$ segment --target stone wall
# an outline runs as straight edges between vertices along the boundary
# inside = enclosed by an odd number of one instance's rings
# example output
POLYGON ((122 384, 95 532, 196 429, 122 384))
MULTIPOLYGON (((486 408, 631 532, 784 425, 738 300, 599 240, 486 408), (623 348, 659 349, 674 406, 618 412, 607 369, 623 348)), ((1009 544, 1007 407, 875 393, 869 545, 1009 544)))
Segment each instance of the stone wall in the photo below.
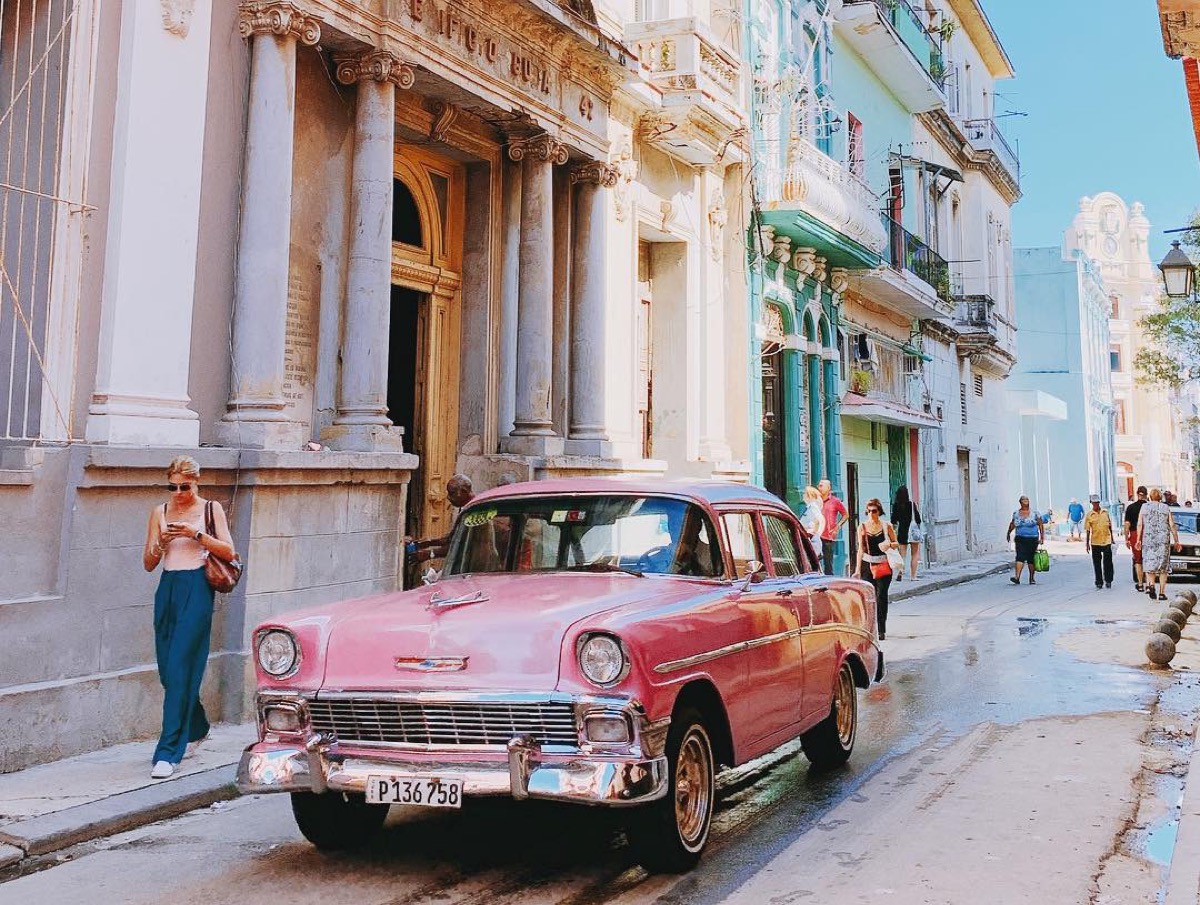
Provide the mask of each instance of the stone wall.
POLYGON ((159 729, 162 697, 154 661, 153 596, 159 575, 144 572, 140 562, 149 512, 165 499, 163 464, 182 451, 194 455, 202 465, 202 493, 229 506, 237 489, 231 520, 236 546, 248 561, 244 580, 232 594, 217 596, 210 661, 202 696, 213 720, 249 719, 254 674, 247 655, 252 630, 260 622, 285 611, 399 588, 402 517, 412 455, 241 451, 211 448, 194 450, 140 449, 80 445, 52 451, 26 470, 30 483, 0 486, 7 530, 0 537, 0 562, 27 564, 27 568, 5 569, 0 594, 0 635, 5 641, 5 655, 0 660, 0 773, 130 739, 153 738, 159 729))

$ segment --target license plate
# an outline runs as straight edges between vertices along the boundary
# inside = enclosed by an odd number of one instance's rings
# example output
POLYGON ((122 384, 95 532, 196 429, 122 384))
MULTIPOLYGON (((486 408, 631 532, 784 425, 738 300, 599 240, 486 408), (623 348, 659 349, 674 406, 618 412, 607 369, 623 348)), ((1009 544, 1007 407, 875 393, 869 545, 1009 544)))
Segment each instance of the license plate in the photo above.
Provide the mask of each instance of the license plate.
POLYGON ((366 799, 367 803, 410 805, 443 808, 461 808, 463 780, 459 777, 434 777, 402 775, 370 775, 367 780, 366 799))

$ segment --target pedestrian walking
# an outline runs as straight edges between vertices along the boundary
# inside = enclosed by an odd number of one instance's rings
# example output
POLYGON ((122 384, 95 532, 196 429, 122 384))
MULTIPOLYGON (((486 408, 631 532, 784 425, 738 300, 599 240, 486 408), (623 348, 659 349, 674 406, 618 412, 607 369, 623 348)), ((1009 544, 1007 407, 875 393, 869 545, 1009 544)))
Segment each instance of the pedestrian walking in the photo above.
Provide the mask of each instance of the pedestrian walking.
POLYGON ((1123 518, 1123 529, 1126 546, 1130 549, 1133 562, 1132 569, 1135 589, 1140 592, 1144 591, 1144 578, 1141 548, 1138 536, 1138 523, 1140 512, 1147 500, 1148 494, 1147 487, 1143 485, 1137 487, 1135 500, 1130 502, 1125 510, 1123 518))
POLYGON ((1075 498, 1071 498, 1068 508, 1068 516, 1069 528, 1068 541, 1074 540, 1077 541, 1082 539, 1083 523, 1085 512, 1083 505, 1075 498))
POLYGON ((142 564, 149 573, 161 564, 162 571, 154 600, 155 650, 159 676, 164 692, 161 734, 153 755, 151 777, 157 779, 170 777, 181 760, 206 738, 210 727, 199 694, 209 652, 214 592, 206 577, 205 562, 210 555, 231 562, 236 556, 225 513, 219 502, 205 500, 199 493, 200 467, 192 457, 179 456, 167 468, 169 500, 151 509, 142 564))
POLYGON ((822 510, 825 521, 825 529, 821 536, 822 544, 822 556, 825 575, 833 575, 834 557, 837 539, 848 518, 848 511, 843 503, 833 492, 831 482, 827 479, 822 479, 817 486, 822 499, 822 510))
POLYGON ((1086 550, 1091 554, 1093 563, 1095 587, 1099 589, 1103 587, 1111 589, 1114 571, 1112 543, 1113 539, 1113 527, 1109 513, 1101 508, 1101 500, 1099 495, 1093 494, 1088 498, 1092 508, 1084 520, 1086 550))
MULTIPOLYGON (((891 521, 895 528, 896 538, 902 561, 908 565, 909 579, 914 580, 917 575, 920 550, 920 544, 924 536, 924 530, 922 518, 916 503, 911 500, 907 486, 901 484, 897 489, 892 502, 891 521)), ((895 576, 896 581, 902 580, 903 568, 895 576)))
POLYGON ((810 540, 817 555, 823 561, 823 546, 822 536, 825 530, 825 520, 822 505, 822 498, 820 492, 816 487, 808 486, 804 492, 805 509, 800 519, 801 524, 809 534, 810 540))
POLYGON ((1170 549, 1181 550, 1177 527, 1169 507, 1163 501, 1163 493, 1159 488, 1150 489, 1149 500, 1140 510, 1138 521, 1138 538, 1142 553, 1142 565, 1146 591, 1152 599, 1166 600, 1166 585, 1170 567, 1170 549))
POLYGON ((894 575, 886 551, 897 546, 895 528, 883 521, 884 511, 880 499, 870 499, 866 507, 866 520, 858 527, 858 559, 856 570, 857 576, 875 585, 878 634, 880 640, 885 640, 888 609, 889 590, 894 575))
POLYGON ((1019 509, 1014 512, 1009 524, 1005 541, 1015 540, 1015 558, 1014 562, 1015 574, 1009 580, 1014 584, 1019 585, 1023 569, 1028 566, 1029 573, 1029 585, 1036 584, 1034 564, 1034 557, 1040 545, 1044 543, 1044 523, 1042 517, 1031 509, 1028 496, 1020 496, 1019 501, 1019 509))

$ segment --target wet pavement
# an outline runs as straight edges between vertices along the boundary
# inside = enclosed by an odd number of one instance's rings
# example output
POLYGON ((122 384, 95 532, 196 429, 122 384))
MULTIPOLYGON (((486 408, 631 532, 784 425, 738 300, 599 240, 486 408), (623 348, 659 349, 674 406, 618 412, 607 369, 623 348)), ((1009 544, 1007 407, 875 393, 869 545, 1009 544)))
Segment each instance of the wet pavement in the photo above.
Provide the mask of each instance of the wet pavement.
MULTIPOLYGON (((319 854, 298 836, 285 796, 248 797, 69 850, 24 866, 25 876, 0 884, 0 904, 64 901, 85 889, 105 903, 275 903, 285 889, 288 902, 441 903, 555 903, 652 902, 700 905, 736 900, 739 887, 804 834, 844 832, 825 818, 838 803, 853 798, 870 778, 897 768, 904 754, 942 748, 982 724, 1010 725, 1045 717, 1190 708, 1196 688, 1179 686, 1177 675, 1078 657, 1064 647, 1065 637, 1096 628, 1136 631, 1159 611, 1130 589, 1094 592, 1087 562, 1063 556, 1036 587, 1014 587, 1001 575, 895 604, 889 627, 887 679, 863 694, 857 748, 848 768, 822 776, 812 773, 795 743, 759 761, 722 775, 712 838, 701 866, 685 877, 651 877, 632 862, 623 843, 618 812, 496 800, 471 802, 458 814, 394 808, 386 829, 367 851, 334 857, 319 854)), ((1157 777, 1152 791, 1163 801, 1161 820, 1132 828, 1128 844, 1141 847, 1148 858, 1166 865, 1174 845, 1184 781, 1176 770, 1157 777)), ((1150 743, 1182 749, 1191 739, 1169 731, 1150 743)))

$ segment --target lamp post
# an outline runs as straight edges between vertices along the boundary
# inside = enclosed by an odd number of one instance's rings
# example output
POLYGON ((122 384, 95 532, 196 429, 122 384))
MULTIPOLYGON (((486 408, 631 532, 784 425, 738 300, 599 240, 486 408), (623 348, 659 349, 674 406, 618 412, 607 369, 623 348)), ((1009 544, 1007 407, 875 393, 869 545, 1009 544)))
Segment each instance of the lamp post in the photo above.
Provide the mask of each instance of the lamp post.
POLYGON ((1195 280, 1195 266, 1191 260, 1180 247, 1180 242, 1176 240, 1172 242, 1171 248, 1158 266, 1161 272, 1167 296, 1171 298, 1189 298, 1193 296, 1195 280))

